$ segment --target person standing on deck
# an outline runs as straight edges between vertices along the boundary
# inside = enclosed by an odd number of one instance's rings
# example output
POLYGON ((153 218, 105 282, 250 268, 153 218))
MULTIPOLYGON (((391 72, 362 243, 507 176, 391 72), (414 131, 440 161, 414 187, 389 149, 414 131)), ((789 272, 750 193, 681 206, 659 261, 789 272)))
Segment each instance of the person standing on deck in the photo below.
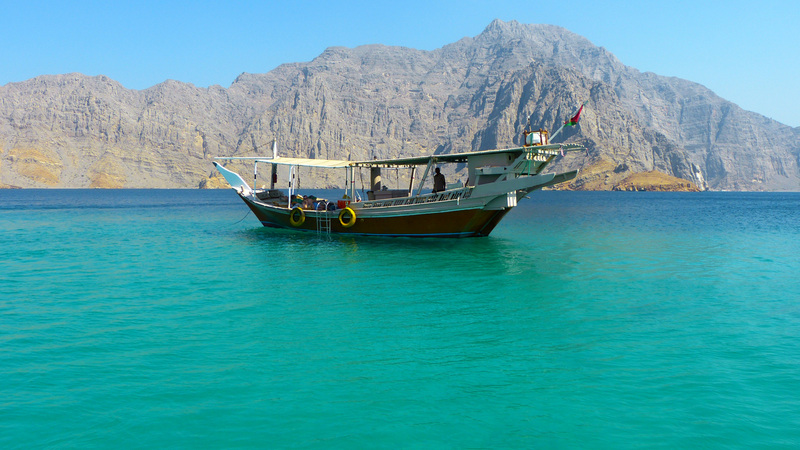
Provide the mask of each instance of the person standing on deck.
POLYGON ((435 170, 435 173, 433 177, 433 188, 432 192, 435 193, 446 190, 446 183, 444 175, 440 173, 440 168, 437 167, 435 170))

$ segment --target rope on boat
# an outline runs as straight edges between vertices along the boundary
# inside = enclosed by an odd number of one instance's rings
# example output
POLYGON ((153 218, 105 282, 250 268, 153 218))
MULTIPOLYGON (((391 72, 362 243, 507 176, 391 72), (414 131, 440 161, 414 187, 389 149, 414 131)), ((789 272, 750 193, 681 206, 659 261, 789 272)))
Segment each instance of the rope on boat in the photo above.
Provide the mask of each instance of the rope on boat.
POLYGON ((248 217, 251 212, 249 209, 248 210, 244 217, 243 217, 238 221, 231 225, 235 225, 243 221, 244 219, 248 217))

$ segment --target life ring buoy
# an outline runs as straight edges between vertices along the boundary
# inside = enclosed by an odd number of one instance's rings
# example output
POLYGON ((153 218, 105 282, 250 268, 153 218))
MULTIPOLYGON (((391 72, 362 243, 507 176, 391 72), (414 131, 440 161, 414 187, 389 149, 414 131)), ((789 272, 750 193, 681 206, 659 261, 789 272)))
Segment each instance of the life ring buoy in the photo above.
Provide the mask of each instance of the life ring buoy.
POLYGON ((304 223, 305 219, 305 214, 302 208, 296 207, 292 209, 289 217, 289 221, 292 226, 298 227, 304 223))
POLYGON ((343 228, 349 228, 356 224, 356 214, 353 209, 349 207, 345 207, 345 208, 341 210, 338 216, 339 221, 343 228), (345 221, 344 217, 346 213, 350 216, 349 220, 345 221))

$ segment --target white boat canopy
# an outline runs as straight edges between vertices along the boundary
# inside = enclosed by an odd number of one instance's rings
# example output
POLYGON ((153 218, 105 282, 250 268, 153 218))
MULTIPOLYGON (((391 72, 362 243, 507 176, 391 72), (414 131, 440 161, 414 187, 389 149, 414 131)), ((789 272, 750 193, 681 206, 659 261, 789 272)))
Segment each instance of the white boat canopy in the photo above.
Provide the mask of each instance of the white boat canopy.
POLYGON ((466 163, 470 157, 477 156, 495 154, 511 153, 518 156, 524 152, 535 154, 540 153, 555 154, 563 149, 565 151, 572 151, 584 148, 577 144, 549 144, 547 145, 541 145, 511 148, 459 153, 441 154, 429 156, 425 156, 379 160, 356 161, 352 163, 355 166, 363 167, 378 166, 411 166, 424 165, 428 164, 432 159, 434 163, 444 162, 455 163, 466 163))
POLYGON ((372 160, 354 161, 300 158, 280 157, 216 157, 217 160, 241 160, 283 165, 310 167, 331 168, 356 167, 389 167, 426 165, 432 161, 436 163, 440 162, 461 163, 467 162, 468 158, 474 156, 505 153, 512 153, 518 155, 524 152, 554 154, 560 151, 572 151, 584 148, 577 144, 548 144, 505 149, 488 150, 482 151, 399 158, 379 160, 372 160))
POLYGON ((222 160, 239 160, 259 162, 282 165, 310 167, 333 168, 338 168, 349 167, 353 165, 353 162, 342 160, 313 159, 305 158, 275 157, 276 158, 254 157, 216 157, 213 159, 222 160))

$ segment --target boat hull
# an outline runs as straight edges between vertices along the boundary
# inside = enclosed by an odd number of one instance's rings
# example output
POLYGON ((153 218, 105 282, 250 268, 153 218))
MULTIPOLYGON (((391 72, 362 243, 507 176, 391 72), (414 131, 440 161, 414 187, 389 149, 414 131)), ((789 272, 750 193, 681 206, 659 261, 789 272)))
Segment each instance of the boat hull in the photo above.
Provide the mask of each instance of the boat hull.
POLYGON ((510 209, 488 210, 477 207, 455 205, 442 205, 435 209, 428 207, 406 208, 401 211, 377 208, 369 210, 354 206, 352 210, 356 216, 352 223, 348 216, 340 220, 340 211, 324 211, 304 210, 302 223, 298 223, 299 214, 295 213, 293 221, 291 209, 266 204, 256 203, 246 197, 241 197, 265 227, 310 231, 320 231, 343 234, 407 237, 471 237, 488 236, 510 209), (329 230, 325 225, 329 219, 329 230))

